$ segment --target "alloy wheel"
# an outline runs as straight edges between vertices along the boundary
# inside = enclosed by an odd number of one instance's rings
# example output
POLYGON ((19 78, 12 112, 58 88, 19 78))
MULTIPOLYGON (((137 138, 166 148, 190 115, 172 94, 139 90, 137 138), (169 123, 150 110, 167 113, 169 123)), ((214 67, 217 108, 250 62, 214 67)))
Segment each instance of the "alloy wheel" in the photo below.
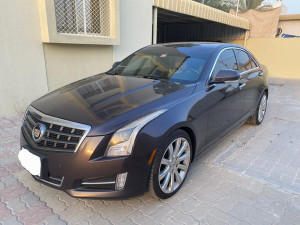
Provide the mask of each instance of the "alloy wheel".
POLYGON ((258 112, 258 118, 259 124, 263 119, 266 111, 267 103, 267 98, 265 94, 264 94, 262 98, 261 99, 258 112))
POLYGON ((165 151, 160 164, 159 170, 159 174, 158 179, 161 190, 165 193, 171 193, 177 189, 181 184, 187 174, 190 162, 190 158, 191 151, 189 143, 186 139, 181 137, 174 140, 168 147, 165 151))

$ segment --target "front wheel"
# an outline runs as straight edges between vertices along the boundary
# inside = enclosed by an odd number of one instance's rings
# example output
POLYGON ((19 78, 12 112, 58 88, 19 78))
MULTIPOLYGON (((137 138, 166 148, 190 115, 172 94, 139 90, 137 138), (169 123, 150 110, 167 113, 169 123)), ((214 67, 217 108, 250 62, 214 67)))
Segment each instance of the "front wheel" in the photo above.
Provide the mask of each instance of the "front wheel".
POLYGON ((184 182, 189 170, 192 154, 191 141, 189 135, 185 131, 181 130, 177 130, 168 137, 163 143, 159 150, 153 165, 150 177, 149 187, 149 191, 152 196, 159 198, 165 199, 170 197, 174 195, 181 187, 184 182))
POLYGON ((261 98, 258 106, 255 113, 251 119, 249 121, 250 124, 257 125, 261 124, 261 123, 263 120, 266 112, 267 106, 267 96, 266 92, 264 92, 261 98))

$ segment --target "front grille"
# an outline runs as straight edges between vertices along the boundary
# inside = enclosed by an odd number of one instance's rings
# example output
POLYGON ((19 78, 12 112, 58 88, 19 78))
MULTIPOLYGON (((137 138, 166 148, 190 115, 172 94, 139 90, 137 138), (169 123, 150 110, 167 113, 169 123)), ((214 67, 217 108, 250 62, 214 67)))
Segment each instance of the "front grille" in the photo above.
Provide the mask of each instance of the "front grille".
POLYGON ((30 107, 27 112, 25 116, 24 121, 22 128, 25 137, 30 143, 34 147, 41 149, 57 151, 74 152, 76 151, 86 135, 90 128, 89 126, 71 122, 64 120, 48 116, 38 111, 32 107, 30 107), (41 139, 37 142, 33 140, 32 133, 33 128, 38 124, 42 124, 45 125, 46 129, 41 139))

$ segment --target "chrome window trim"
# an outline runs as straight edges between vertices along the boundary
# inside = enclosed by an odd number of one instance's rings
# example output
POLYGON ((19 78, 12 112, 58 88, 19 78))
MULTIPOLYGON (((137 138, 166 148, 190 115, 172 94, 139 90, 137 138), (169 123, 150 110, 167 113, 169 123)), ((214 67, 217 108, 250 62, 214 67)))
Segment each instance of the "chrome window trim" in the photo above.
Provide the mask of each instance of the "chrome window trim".
MULTIPOLYGON (((85 132, 78 143, 76 149, 69 153, 76 153, 79 148, 86 137, 91 128, 91 126, 74 122, 58 118, 50 116, 41 112, 30 105, 28 108, 28 112, 36 114, 41 117, 40 119, 41 121, 54 124, 67 127, 78 129, 85 130, 85 132)), ((52 150, 55 151, 65 152, 67 151, 54 149, 52 150)))
MULTIPOLYGON (((249 70, 241 72, 240 75, 243 75, 254 70, 258 69, 259 67, 257 62, 248 51, 242 48, 236 47, 225 47, 227 48, 223 48, 218 54, 213 65, 209 75, 206 83, 206 86, 207 88, 210 84, 209 83, 213 72, 215 68, 215 66, 219 58, 223 51, 232 49, 233 50, 238 49, 236 50, 241 50, 247 53, 248 56, 251 57, 257 66, 258 67, 252 68, 249 70)), ((236 59, 237 63, 238 63, 237 55, 236 57, 235 55, 236 59)))
POLYGON ((241 49, 244 51, 247 53, 248 53, 249 57, 251 57, 251 58, 254 62, 256 66, 256 68, 259 68, 259 64, 252 54, 252 53, 245 49, 241 49))
MULTIPOLYGON (((253 60, 256 66, 255 68, 252 68, 248 70, 241 72, 239 73, 241 74, 245 74, 252 71, 253 70, 257 69, 258 68, 259 68, 257 61, 253 58, 251 53, 245 49, 235 47, 235 49, 243 51, 247 54, 249 58, 253 60)), ((238 61, 238 60, 236 57, 237 61, 238 61)))

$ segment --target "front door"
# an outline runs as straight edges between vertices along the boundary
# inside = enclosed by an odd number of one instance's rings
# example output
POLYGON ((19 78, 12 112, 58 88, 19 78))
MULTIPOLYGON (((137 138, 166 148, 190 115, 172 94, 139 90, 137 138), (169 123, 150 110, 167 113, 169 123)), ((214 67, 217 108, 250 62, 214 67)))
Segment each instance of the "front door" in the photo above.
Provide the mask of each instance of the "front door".
MULTIPOLYGON (((245 92, 243 89, 243 84, 241 80, 236 82, 226 83, 217 83, 212 85, 208 88, 206 97, 209 103, 208 108, 207 142, 207 146, 209 146, 217 140, 224 135, 236 125, 243 118, 244 108, 245 92)), ((223 69, 229 69, 238 70, 236 58, 233 49, 226 49, 220 54, 218 58, 212 74, 210 83, 213 83, 214 78, 219 71, 223 69)))

